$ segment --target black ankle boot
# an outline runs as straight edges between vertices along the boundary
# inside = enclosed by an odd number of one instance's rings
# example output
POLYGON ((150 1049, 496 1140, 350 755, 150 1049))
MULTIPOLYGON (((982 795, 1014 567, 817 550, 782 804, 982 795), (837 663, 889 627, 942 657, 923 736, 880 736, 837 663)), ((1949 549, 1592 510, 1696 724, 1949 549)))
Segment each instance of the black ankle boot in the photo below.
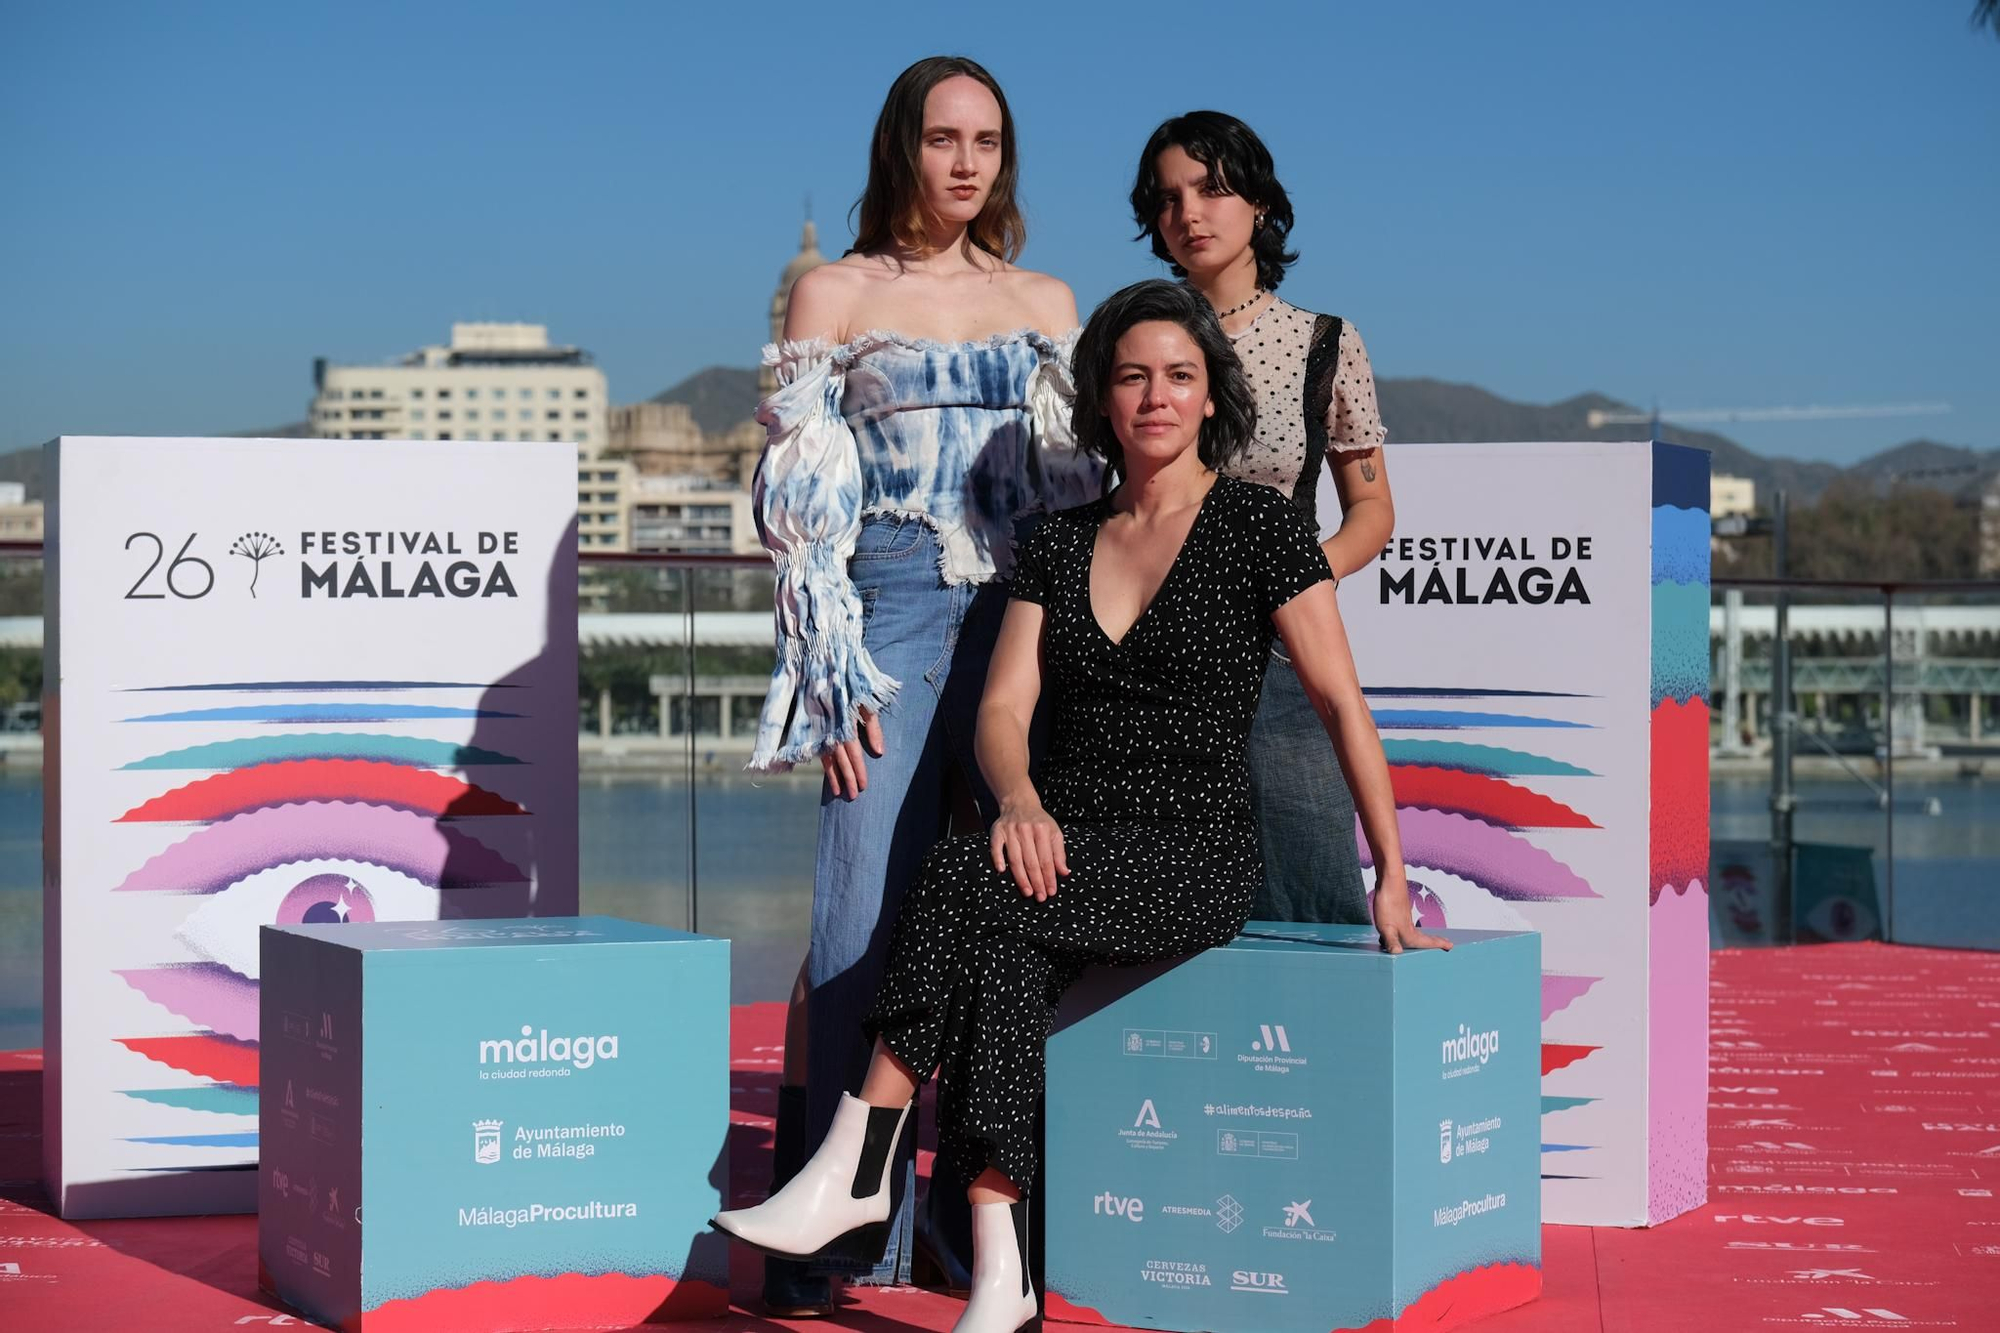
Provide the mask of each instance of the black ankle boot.
MULTIPOLYGON (((833 1308, 830 1278, 811 1274, 804 1261, 765 1257, 761 1298, 768 1314, 777 1318, 798 1318, 831 1315, 833 1308)), ((775 1194, 796 1175, 806 1159, 807 1092, 802 1086, 780 1085, 774 1137, 771 1194, 775 1194)))

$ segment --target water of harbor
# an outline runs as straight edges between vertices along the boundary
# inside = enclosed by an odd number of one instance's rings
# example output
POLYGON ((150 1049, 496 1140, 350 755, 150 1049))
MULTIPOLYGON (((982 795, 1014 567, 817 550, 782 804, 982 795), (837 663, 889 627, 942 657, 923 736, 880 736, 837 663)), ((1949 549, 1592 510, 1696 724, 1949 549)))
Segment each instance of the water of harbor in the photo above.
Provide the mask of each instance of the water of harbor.
MULTIPOLYGON (((681 773, 585 774, 580 787, 581 910, 685 928, 693 915, 701 932, 731 939, 734 1002, 783 998, 802 954, 808 917, 819 787, 805 775, 773 779, 716 770, 690 785, 681 773)), ((41 772, 0 769, 0 1050, 39 1046, 42 1024, 41 772)), ((2000 893, 2000 784, 1969 778, 1898 779, 1895 845, 1898 878, 1923 875, 1924 862, 1990 862, 1989 892, 2000 893)), ((1879 859, 1884 842, 1882 813, 1870 789, 1850 779, 1801 781, 1797 839, 1873 847, 1879 859)), ((1717 775, 1712 786, 1712 836, 1720 840, 1768 837, 1768 779, 1761 775, 1717 775)))

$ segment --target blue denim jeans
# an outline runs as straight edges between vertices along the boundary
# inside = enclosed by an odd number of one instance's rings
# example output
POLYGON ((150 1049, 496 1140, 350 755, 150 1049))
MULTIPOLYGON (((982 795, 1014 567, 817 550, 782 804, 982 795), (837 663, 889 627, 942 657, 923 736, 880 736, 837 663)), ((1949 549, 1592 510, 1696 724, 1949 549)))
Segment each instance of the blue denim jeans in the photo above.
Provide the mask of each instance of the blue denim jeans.
MULTIPOLYGON (((947 586, 939 575, 940 546, 932 530, 915 516, 887 515, 865 518, 848 570, 864 609, 863 643, 878 668, 902 683, 894 701, 880 716, 885 754, 867 758, 867 787, 851 802, 822 791, 814 887, 808 1020, 809 1143, 822 1139, 844 1092, 859 1091, 869 1052, 861 1025, 881 982, 897 910, 926 855, 948 828, 951 811, 948 784, 954 773, 964 776, 986 819, 996 813, 973 754, 973 728, 1006 597, 999 584, 947 586)), ((903 1183, 885 1254, 814 1266, 876 1282, 909 1281, 912 1243, 915 1135, 909 1135, 899 1174, 903 1183)))
POLYGON ((1366 924, 1371 920, 1359 865, 1354 804, 1325 729, 1281 644, 1274 642, 1248 744, 1247 763, 1264 864, 1264 880, 1251 915, 1254 920, 1366 924))

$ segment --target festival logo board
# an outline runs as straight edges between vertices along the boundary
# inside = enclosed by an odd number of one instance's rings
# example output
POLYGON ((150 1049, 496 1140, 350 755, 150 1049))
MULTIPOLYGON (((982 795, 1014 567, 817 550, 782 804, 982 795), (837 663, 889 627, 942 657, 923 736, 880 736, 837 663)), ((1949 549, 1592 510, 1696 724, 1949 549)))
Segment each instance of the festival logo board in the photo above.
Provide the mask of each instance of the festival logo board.
MULTIPOLYGON (((1399 527, 1387 550, 1340 588, 1341 611, 1392 770, 1404 859, 1422 923, 1543 934, 1542 1169, 1547 1222, 1635 1226, 1663 1221, 1705 1201, 1708 924, 1708 455, 1666 443, 1402 445, 1393 449, 1399 527)), ((1337 500, 1322 492, 1322 525, 1338 526, 1337 500)))
POLYGON ((260 1043, 258 933, 260 925, 573 914, 577 908, 575 449, 573 444, 70 438, 48 445, 45 829, 45 1174, 65 1217, 249 1210, 255 1206, 260 1043))

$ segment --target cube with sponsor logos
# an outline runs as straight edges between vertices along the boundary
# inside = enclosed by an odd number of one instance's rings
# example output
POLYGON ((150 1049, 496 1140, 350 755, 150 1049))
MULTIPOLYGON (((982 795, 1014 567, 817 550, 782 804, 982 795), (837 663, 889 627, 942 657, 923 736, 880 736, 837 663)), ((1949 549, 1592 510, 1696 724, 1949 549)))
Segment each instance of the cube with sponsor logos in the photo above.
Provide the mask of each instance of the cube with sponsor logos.
POLYGON ((726 1251, 707 1228, 728 1170, 728 942, 608 917, 355 923, 264 928, 261 941, 264 1042, 260 1113, 259 1269, 263 1287, 322 1323, 350 1330, 502 1330, 625 1325, 723 1314, 727 1303, 726 1251))
POLYGON ((1058 1321, 1180 1330, 1442 1329, 1532 1300, 1540 1291, 1539 935, 1451 929, 1452 952, 1382 953, 1372 928, 1252 922, 1232 944, 1166 967, 1092 970, 1068 994, 1049 1045, 1045 1209, 1047 1317, 1058 1321))

